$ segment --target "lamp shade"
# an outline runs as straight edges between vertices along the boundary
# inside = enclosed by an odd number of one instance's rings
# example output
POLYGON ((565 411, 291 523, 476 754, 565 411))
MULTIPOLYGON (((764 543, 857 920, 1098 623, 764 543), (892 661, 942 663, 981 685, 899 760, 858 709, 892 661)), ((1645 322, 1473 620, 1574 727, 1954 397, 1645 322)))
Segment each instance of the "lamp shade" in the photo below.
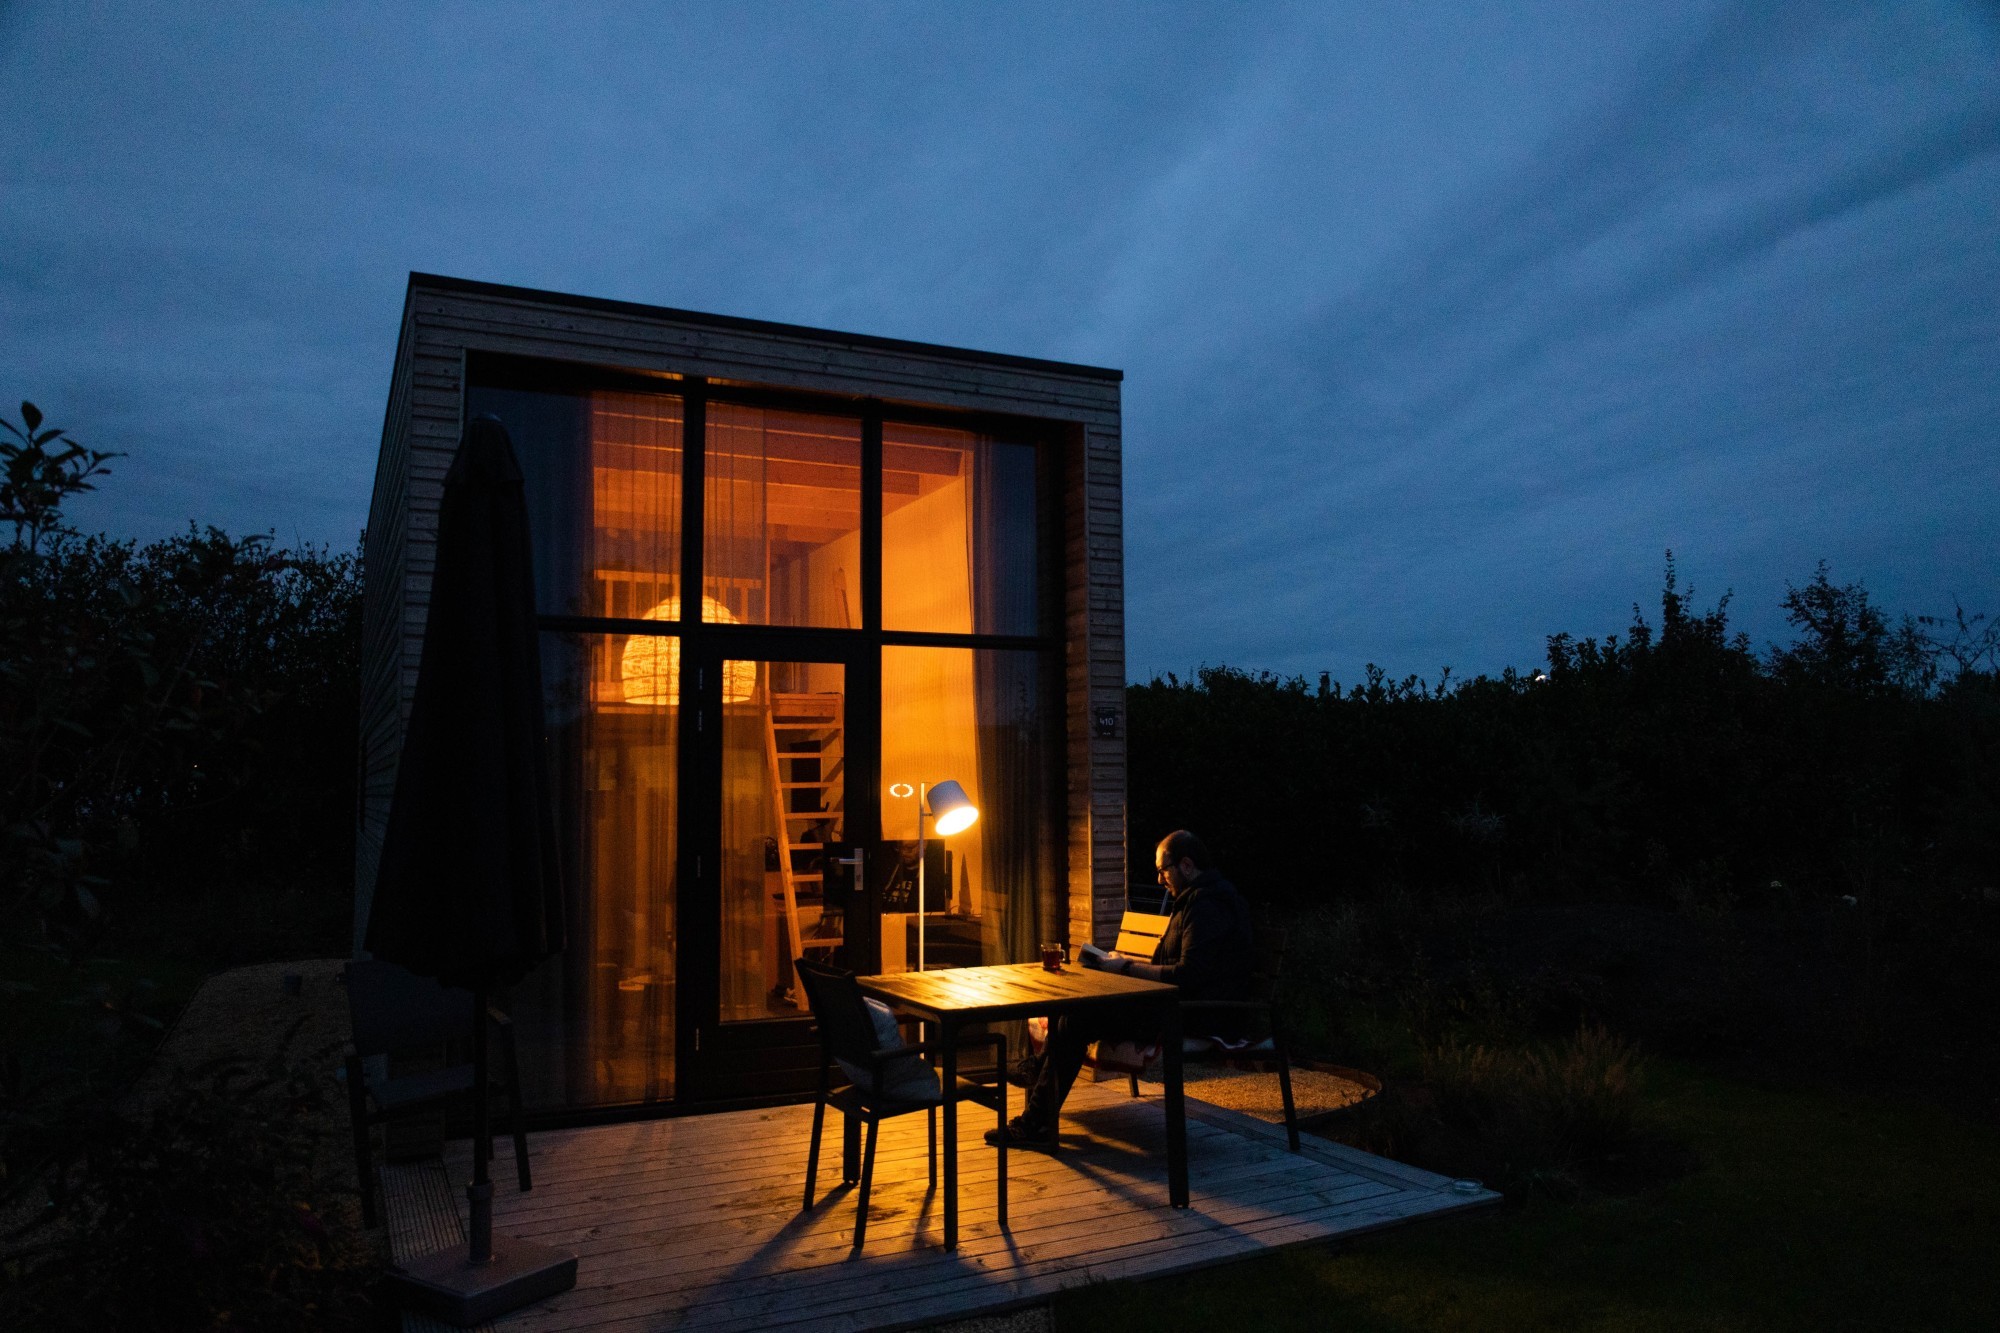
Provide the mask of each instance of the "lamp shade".
MULTIPOLYGON (((632 635, 621 653, 620 672, 623 700, 629 704, 673 706, 679 703, 680 640, 676 636, 632 635)), ((756 662, 731 660, 723 665, 723 703, 739 703, 751 698, 756 689, 756 662)), ((676 623, 680 617, 680 601, 677 596, 668 598, 645 613, 642 619, 676 623)), ((727 607, 713 598, 703 597, 703 620, 709 623, 737 623, 727 607)))
POLYGON ((970 826, 979 818, 979 811, 956 780, 947 780, 929 787, 927 795, 936 833, 940 836, 949 836, 970 826))

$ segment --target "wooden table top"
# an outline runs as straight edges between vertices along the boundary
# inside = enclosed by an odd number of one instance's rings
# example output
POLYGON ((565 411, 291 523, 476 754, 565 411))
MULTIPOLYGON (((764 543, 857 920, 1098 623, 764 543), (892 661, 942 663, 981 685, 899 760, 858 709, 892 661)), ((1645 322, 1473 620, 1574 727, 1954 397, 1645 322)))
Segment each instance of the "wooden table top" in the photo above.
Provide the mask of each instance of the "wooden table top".
POLYGON ((1066 964, 1061 972, 1048 972, 1039 962, 866 976, 857 979, 861 990, 879 999, 928 1016, 991 1020, 1047 1014, 1122 999, 1163 1002, 1178 994, 1177 986, 1066 964))

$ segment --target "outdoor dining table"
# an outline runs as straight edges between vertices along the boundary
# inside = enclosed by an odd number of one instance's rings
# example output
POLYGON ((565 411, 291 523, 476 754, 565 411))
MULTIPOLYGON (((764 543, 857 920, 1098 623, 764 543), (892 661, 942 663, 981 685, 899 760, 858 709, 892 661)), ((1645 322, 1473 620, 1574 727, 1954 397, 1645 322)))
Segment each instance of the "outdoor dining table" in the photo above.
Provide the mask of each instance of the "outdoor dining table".
MULTIPOLYGON (((862 992, 937 1027, 936 1055, 945 1088, 955 1087, 958 1032, 967 1025, 1039 1016, 1055 1017, 1109 1007, 1149 1006, 1157 1010, 1164 1078, 1169 1201, 1176 1209, 1189 1205, 1179 991, 1175 986, 1067 964, 1053 973, 1037 962, 867 976, 856 979, 862 992)), ((955 1249, 957 1244, 956 1101, 948 1096, 943 1103, 943 1156, 945 1249, 955 1249)))

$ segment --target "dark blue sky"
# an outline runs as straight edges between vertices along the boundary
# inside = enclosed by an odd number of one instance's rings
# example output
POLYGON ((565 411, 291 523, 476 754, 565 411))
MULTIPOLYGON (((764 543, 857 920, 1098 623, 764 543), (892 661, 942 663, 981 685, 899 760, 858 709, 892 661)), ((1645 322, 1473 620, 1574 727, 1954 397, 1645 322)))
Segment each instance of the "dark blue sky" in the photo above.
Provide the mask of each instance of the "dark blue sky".
POLYGON ((364 521, 404 284, 409 269, 1119 367, 1125 370, 1129 649, 1133 676, 1215 662, 1355 678, 1370 659, 1399 674, 1535 665, 1546 633, 1620 630, 1635 599, 1654 614, 1665 547, 1704 603, 1733 586, 1735 620, 1761 640, 1781 635, 1780 597, 1822 558, 1896 612, 2000 607, 2000 8, 1985 0, 1893 5, 814 5, 363 9, 6 5, 0 27, 0 401, 29 397, 90 444, 131 454, 73 516, 83 527, 148 538, 199 521, 347 547, 364 521))

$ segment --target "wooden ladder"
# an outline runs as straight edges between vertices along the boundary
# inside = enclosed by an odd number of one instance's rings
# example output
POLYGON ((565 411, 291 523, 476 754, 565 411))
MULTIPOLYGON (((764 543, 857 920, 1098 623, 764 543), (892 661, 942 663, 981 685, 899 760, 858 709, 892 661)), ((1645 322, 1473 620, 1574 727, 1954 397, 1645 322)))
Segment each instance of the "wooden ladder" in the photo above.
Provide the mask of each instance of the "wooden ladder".
MULTIPOLYGON (((844 696, 838 693, 782 693, 773 691, 769 694, 767 745, 776 824, 780 840, 779 864, 786 935, 792 958, 804 957, 806 950, 831 950, 843 944, 840 920, 828 913, 825 894, 826 837, 831 828, 844 824, 844 802, 835 800, 844 789, 844 696), (802 884, 818 889, 821 914, 810 939, 805 936, 800 923, 799 898, 802 884), (800 870, 796 859, 819 854, 820 869, 800 870)), ((795 1007, 805 1007, 795 977, 784 996, 795 1007)))

